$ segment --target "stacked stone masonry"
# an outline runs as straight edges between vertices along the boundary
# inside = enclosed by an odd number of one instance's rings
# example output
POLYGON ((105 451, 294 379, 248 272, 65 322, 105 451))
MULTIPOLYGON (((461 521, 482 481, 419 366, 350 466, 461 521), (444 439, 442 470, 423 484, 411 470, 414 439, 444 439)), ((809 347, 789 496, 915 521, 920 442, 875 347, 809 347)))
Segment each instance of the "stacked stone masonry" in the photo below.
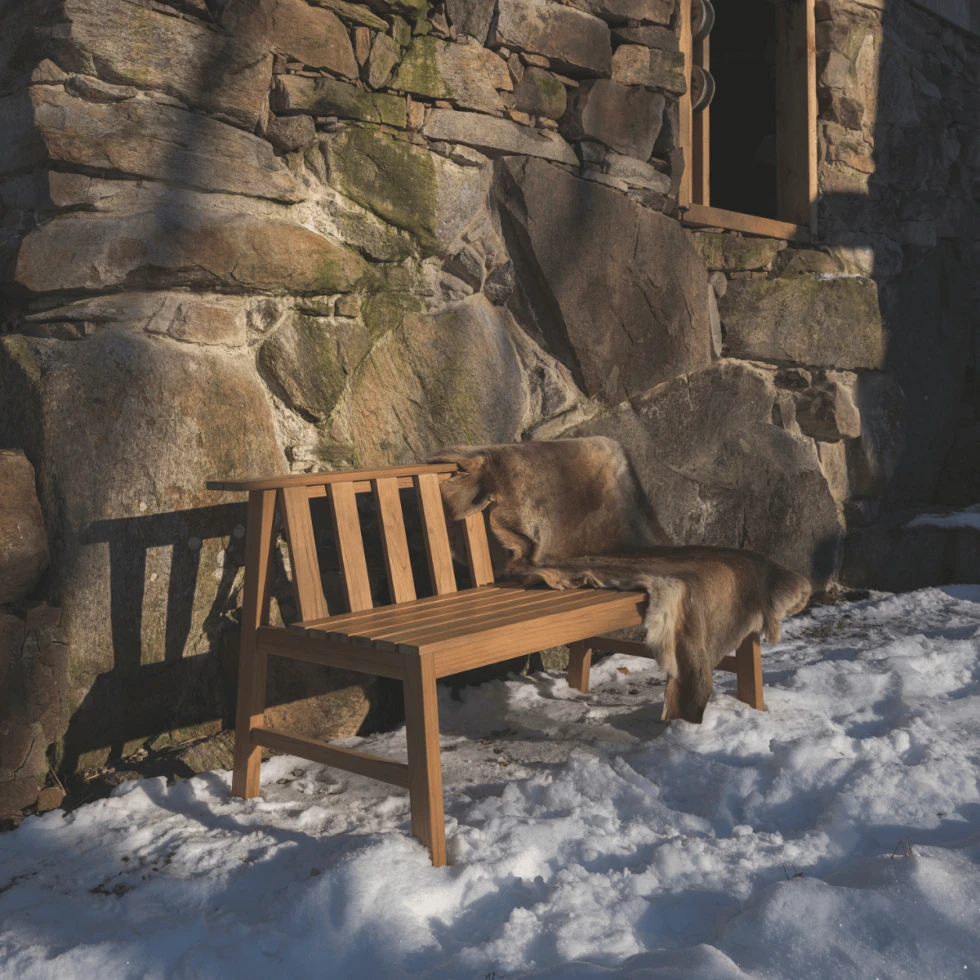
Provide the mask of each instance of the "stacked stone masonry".
MULTIPOLYGON (((845 532, 873 521, 882 508, 974 493, 962 463, 977 442, 977 329, 980 129, 978 37, 904 0, 817 0, 820 238, 807 246, 712 229, 689 231, 675 217, 683 157, 678 151, 678 98, 686 91, 677 0, 171 0, 0 0, 0 116, 6 124, 0 159, 0 447, 22 448, 34 466, 51 543, 51 569, 34 596, 65 609, 61 628, 71 648, 66 768, 96 764, 166 730, 177 740, 216 730, 229 719, 244 512, 238 497, 205 492, 207 478, 419 461, 439 446, 604 433, 625 443, 664 525, 675 540, 759 548, 826 586, 840 577, 845 532)), ((359 676, 288 667, 271 679, 271 715, 322 739, 352 734, 384 706, 384 691, 359 676)), ((339 605, 339 576, 324 553, 324 585, 332 608, 339 605)), ((293 616, 282 556, 277 579, 277 610, 293 616)))

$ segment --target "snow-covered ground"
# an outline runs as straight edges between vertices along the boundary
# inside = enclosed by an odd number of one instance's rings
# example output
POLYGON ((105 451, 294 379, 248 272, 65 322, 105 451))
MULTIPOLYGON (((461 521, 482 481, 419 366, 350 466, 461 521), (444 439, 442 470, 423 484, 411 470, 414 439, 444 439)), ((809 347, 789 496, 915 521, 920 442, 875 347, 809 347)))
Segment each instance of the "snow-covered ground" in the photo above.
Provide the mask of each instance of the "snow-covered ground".
MULTIPOLYGON (((452 867, 434 869, 409 833, 405 793, 294 759, 278 758, 263 766, 263 802, 231 800, 228 773, 211 773, 170 786, 153 779, 124 784, 107 800, 25 821, 17 831, 0 836, 0 976, 17 978, 451 978, 455 980, 547 978, 821 978, 974 978, 980 970, 980 587, 962 585, 818 609, 788 624, 785 642, 763 652, 768 712, 757 713, 728 695, 735 678, 722 674, 703 726, 658 723, 663 687, 655 663, 616 656, 595 668, 593 695, 579 696, 557 672, 491 683, 440 702, 452 867)), ((397 757, 405 748, 402 732, 350 744, 397 757)))

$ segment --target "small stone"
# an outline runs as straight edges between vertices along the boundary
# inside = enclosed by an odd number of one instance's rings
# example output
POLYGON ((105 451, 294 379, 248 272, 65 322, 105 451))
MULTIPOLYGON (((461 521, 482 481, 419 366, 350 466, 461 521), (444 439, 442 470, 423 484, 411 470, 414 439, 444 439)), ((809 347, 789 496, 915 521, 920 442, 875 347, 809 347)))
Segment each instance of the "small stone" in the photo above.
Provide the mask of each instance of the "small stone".
POLYGON ((630 186, 643 188, 655 191, 659 194, 666 195, 670 188, 670 179, 651 165, 630 157, 617 154, 607 153, 604 162, 603 171, 612 176, 625 180, 630 186))
POLYGON ((555 120, 560 119, 565 113, 567 102, 567 94, 564 85, 548 72, 540 68, 529 66, 525 71, 521 81, 514 90, 514 107, 522 112, 555 120))
POLYGON ((587 140, 582 140, 578 145, 583 162, 594 163, 602 163, 605 157, 606 152, 606 148, 600 143, 587 140))
POLYGON ((424 103, 414 101, 409 97, 407 112, 407 124, 409 129, 415 131, 419 130, 422 126, 424 122, 426 108, 424 103))
POLYGON ((45 813, 60 807, 66 796, 65 792, 60 786, 52 786, 41 791, 38 796, 36 806, 38 813, 45 813))
POLYGON ((506 114, 510 119, 523 125, 531 125, 531 117, 528 113, 517 110, 507 110, 506 114))
POLYGON ((709 281, 708 292, 708 304, 713 355, 716 359, 722 357, 723 343, 722 325, 715 291, 709 281))
POLYGON ((301 113, 357 119, 364 121, 384 123, 402 128, 406 125, 406 102, 404 98, 381 93, 368 93, 350 84, 331 78, 319 78, 313 79, 292 75, 277 76, 270 100, 273 111, 280 113, 301 113))
POLYGON ((642 27, 611 27, 612 38, 622 43, 636 44, 675 52, 679 51, 679 41, 674 32, 665 27, 655 26, 646 26, 642 27))
POLYGON ((434 109, 428 115, 422 131, 424 135, 430 138, 462 143, 482 149, 538 157, 578 165, 578 158, 570 146, 557 134, 520 125, 509 120, 485 116, 481 114, 434 109))
POLYGON ((398 62, 402 52, 396 41, 390 35, 379 33, 375 35, 367 65, 367 74, 366 81, 371 88, 378 89, 383 88, 390 78, 393 69, 398 62))
POLYGON ((517 54, 511 54, 508 58, 507 63, 508 69, 511 75, 512 81, 518 86, 523 79, 525 68, 524 63, 517 54))
POLYGON ((316 128, 312 120, 307 116, 296 116, 284 117, 270 116, 264 135, 277 149, 286 152, 291 152, 309 147, 316 139, 316 128))
POLYGON ((353 33, 353 45, 355 57, 360 66, 364 66, 371 52, 371 31, 366 27, 355 27, 353 33))
POLYGON ((392 36, 402 48, 406 48, 411 42, 412 34, 410 25, 401 17, 396 15, 392 17, 391 32, 392 36))
POLYGON ((453 25, 459 33, 466 35, 476 40, 482 46, 486 42, 495 6, 495 0, 446 0, 446 13, 449 23, 453 25))
POLYGON ((557 121, 553 119, 545 117, 535 117, 534 121, 534 125, 539 128, 557 132, 559 127, 557 121))
POLYGON ((719 271, 714 271, 709 276, 709 281, 715 293, 717 299, 721 299, 726 293, 728 286, 728 280, 724 273, 719 271))
POLYGON ((43 59, 35 68, 31 74, 31 84, 58 83, 64 82, 69 76, 59 66, 49 59, 43 59))
POLYGON ((355 318, 360 315, 361 307, 361 297, 357 294, 347 294, 339 297, 336 303, 335 312, 337 316, 355 318))
POLYGON ((525 64, 545 69, 550 69, 550 60, 542 55, 537 55, 532 53, 522 52, 521 57, 525 64))
POLYGON ((612 59, 612 80, 624 85, 641 85, 649 88, 662 89, 677 95, 684 94, 687 88, 684 73, 684 59, 682 54, 638 45, 625 44, 616 49, 612 59))

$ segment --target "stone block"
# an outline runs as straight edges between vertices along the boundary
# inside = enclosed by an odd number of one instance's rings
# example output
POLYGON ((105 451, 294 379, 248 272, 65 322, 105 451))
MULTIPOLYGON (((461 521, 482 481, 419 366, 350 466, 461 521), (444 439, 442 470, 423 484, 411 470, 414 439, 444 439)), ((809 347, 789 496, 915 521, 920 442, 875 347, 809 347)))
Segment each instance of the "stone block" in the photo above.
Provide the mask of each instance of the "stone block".
POLYGON ((662 381, 707 365, 711 358, 711 345, 707 275, 679 223, 640 206, 614 191, 577 178, 556 167, 534 159, 506 158, 501 165, 500 204, 515 228, 523 250, 517 268, 530 301, 532 323, 523 325, 542 334, 546 346, 569 368, 586 394, 612 405, 638 395, 662 381))
POLYGON ((344 82, 330 78, 311 78, 303 76, 282 75, 278 77, 269 101, 273 111, 280 113, 309 113, 315 115, 332 115, 369 122, 383 123, 400 128, 406 127, 406 100, 402 97, 379 93, 370 93, 344 82))
POLYGON ((21 243, 14 266, 12 280, 35 293, 67 289, 104 289, 116 286, 191 286, 301 293, 335 293, 352 291, 368 270, 367 264, 355 253, 301 226, 263 220, 249 215, 222 215, 202 210, 177 208, 127 215, 76 213, 49 221, 28 234, 21 243))
POLYGON ((550 72, 529 65, 523 73, 522 81, 514 88, 514 108, 532 115, 557 120, 564 115, 567 103, 567 93, 564 84, 550 72))
POLYGON ((278 117, 272 116, 265 128, 264 135, 275 148, 285 152, 292 152, 305 149, 316 141, 316 129, 312 120, 307 116, 278 117))
MULTIPOLYGON (((228 117, 248 130, 253 130, 260 117, 271 77, 272 66, 271 45, 250 4, 231 4, 231 8, 251 8, 243 13, 239 30, 225 35, 188 20, 170 16, 151 7, 119 0, 63 0, 63 14, 68 22, 61 46, 71 51, 76 70, 116 85, 132 85, 165 93, 190 106, 228 117)), ((326 16, 298 0, 290 0, 295 5, 326 16)))
POLYGON ((577 165, 579 161, 573 149, 557 133, 518 124, 511 121, 476 114, 445 109, 433 109, 428 115, 421 133, 431 139, 459 142, 490 152, 527 155, 577 165))
POLYGON ((367 328, 361 321, 338 317, 315 317, 293 312, 286 316, 271 337, 263 342, 258 354, 258 367, 273 387, 296 412, 317 422, 325 421, 336 404, 354 370, 370 348, 370 340, 367 328))
POLYGON ((245 41, 259 51, 274 50, 306 66, 325 69, 351 79, 358 78, 358 67, 347 30, 336 14, 301 0, 246 0, 225 5, 221 15, 221 26, 240 42, 245 41))
POLYGON ((63 89, 50 86, 35 86, 0 100, 0 117, 23 120, 17 126, 24 138, 0 143, 0 173, 42 166, 47 161, 171 182, 209 192, 226 192, 290 202, 302 200, 306 194, 291 172, 276 158, 266 140, 211 118, 139 98, 115 103, 95 103, 70 96, 63 89))
POLYGON ((572 74, 584 73, 607 77, 611 69, 611 45, 608 27, 599 19, 573 8, 539 0, 500 0, 497 20, 489 42, 494 45, 504 45, 511 49, 543 55, 549 59, 553 66, 572 74))
POLYGON ((442 99, 450 101, 461 107, 486 112, 503 110, 503 104, 489 75, 476 45, 451 43, 432 37, 415 37, 392 82, 395 89, 432 99, 442 99))
POLYGON ((675 52, 638 45, 626 44, 618 46, 613 56, 611 77, 614 81, 624 85, 641 85, 649 88, 660 89, 679 95, 686 91, 683 55, 679 52, 675 52))
POLYGON ((675 52, 679 51, 679 41, 676 34, 668 28, 657 26, 646 26, 642 27, 616 27, 611 30, 613 40, 622 43, 643 45, 649 47, 662 49, 675 52))
POLYGON ((599 17, 611 23, 621 23, 632 21, 665 25, 670 23, 675 4, 674 0, 569 0, 570 5, 599 17))
POLYGON ((876 369, 884 366, 886 347, 875 281, 861 277, 815 278, 799 276, 792 279, 733 280, 719 306, 725 331, 727 353, 732 356, 771 361, 788 361, 808 365, 847 369, 876 369))
POLYGON ((401 49, 397 42, 388 34, 376 33, 367 62, 367 83, 371 88, 379 89, 385 86, 401 56, 401 49))
POLYGON ((652 165, 631 157, 612 153, 607 153, 604 158, 602 166, 603 172, 611 176, 625 181, 628 186, 643 188, 654 191, 665 196, 670 190, 670 178, 659 171, 652 165))
MULTIPOLYGON (((367 128, 353 128, 326 138, 322 144, 327 164, 329 183, 341 193, 378 216, 389 224, 409 232, 422 255, 432 255, 444 250, 486 205, 490 179, 487 167, 462 166, 428 149, 367 128)), ((489 119, 493 124, 504 121, 489 119)), ((473 115, 478 121, 486 118, 473 115)))
POLYGON ((475 39, 481 45, 485 44, 494 12, 495 0, 446 0, 446 14, 450 24, 454 26, 460 34, 464 34, 475 39))
POLYGON ((855 379, 832 372, 820 372, 813 378, 813 385, 795 394, 795 419, 803 433, 819 441, 832 442, 856 438, 861 435, 861 419, 854 398, 855 379))
POLYGON ((729 271, 768 270, 772 268, 775 258, 787 245, 786 241, 762 238, 734 236, 730 234, 705 232, 694 232, 692 236, 695 249, 709 270, 729 271))
POLYGON ((47 533, 36 490, 34 469, 21 449, 0 449, 0 604, 11 603, 24 598, 34 589, 48 564, 49 557, 47 533))
POLYGON ((567 135, 573 139, 587 138, 597 140, 619 153, 644 161, 649 160, 661 128, 665 101, 664 96, 638 86, 626 86, 607 79, 584 82, 574 93, 570 113, 562 125, 567 135))

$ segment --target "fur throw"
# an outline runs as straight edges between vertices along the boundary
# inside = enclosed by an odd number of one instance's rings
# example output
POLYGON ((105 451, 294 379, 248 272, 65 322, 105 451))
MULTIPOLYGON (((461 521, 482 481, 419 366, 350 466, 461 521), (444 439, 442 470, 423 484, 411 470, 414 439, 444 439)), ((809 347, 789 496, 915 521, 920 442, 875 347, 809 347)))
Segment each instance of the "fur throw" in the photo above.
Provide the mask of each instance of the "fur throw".
POLYGON ((695 546, 650 548, 630 555, 582 557, 527 570, 521 576, 526 585, 542 582, 553 588, 596 587, 646 591, 650 596, 644 622, 646 643, 668 677, 662 719, 680 718, 700 724, 713 687, 712 670, 751 633, 764 633, 770 642, 779 642, 782 619, 803 609, 810 595, 810 584, 804 577, 753 551, 695 546))
POLYGON ((663 718, 700 722, 712 690, 712 670, 752 632, 764 633, 771 643, 780 639, 780 620, 801 610, 811 595, 808 580, 754 551, 699 546, 671 548, 623 449, 611 439, 594 437, 480 447, 453 447, 440 451, 430 462, 455 462, 462 471, 441 484, 447 516, 456 522, 486 508, 491 535, 507 554, 502 573, 530 584, 544 583, 553 588, 591 587, 646 591, 650 597, 644 622, 647 644, 667 675, 663 718))
POLYGON ((644 494, 629 459, 619 444, 603 436, 476 447, 451 447, 442 450, 428 461, 456 463, 461 472, 442 483, 442 494, 448 517, 455 522, 487 508, 491 536, 507 552, 502 571, 510 575, 529 565, 541 565, 585 555, 622 554, 669 542, 644 494))

